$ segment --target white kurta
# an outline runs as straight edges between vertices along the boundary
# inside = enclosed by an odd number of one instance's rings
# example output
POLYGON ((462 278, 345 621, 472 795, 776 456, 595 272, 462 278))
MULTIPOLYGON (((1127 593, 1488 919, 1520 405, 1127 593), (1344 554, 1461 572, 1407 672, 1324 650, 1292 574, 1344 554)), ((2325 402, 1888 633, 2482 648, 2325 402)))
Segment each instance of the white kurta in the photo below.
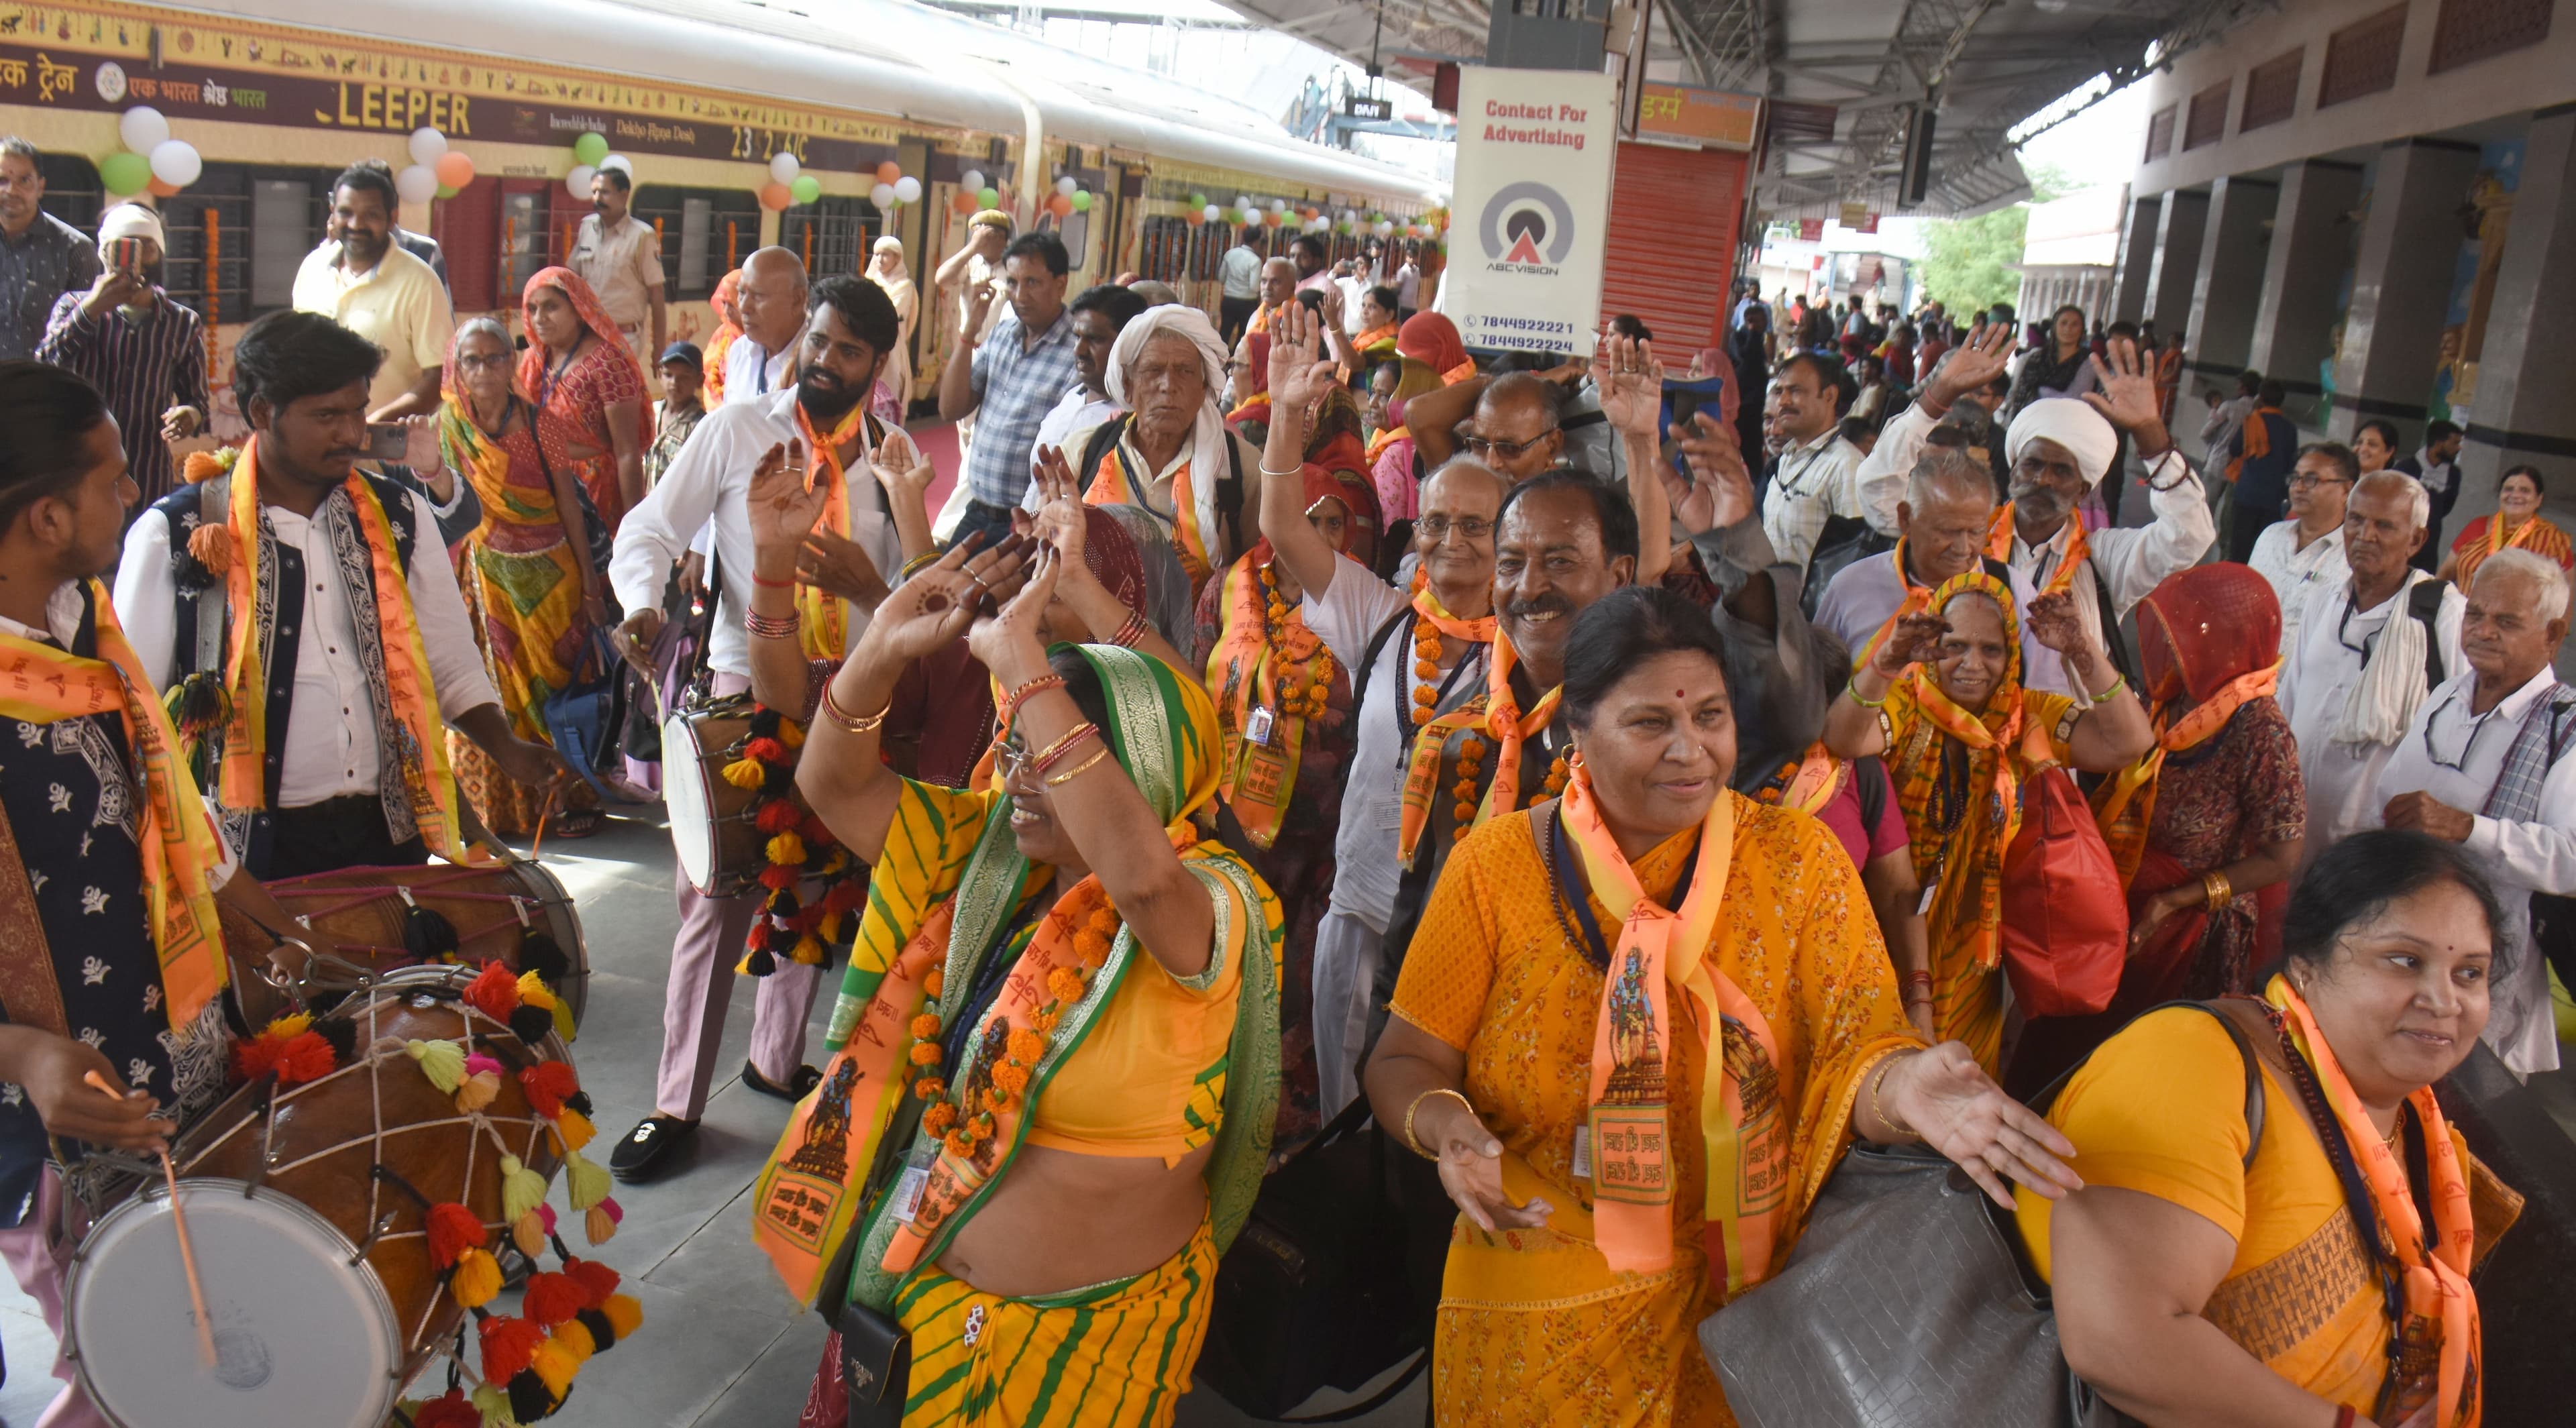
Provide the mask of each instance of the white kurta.
MULTIPOLYGON (((2306 788, 2308 819, 2303 864, 2337 839, 2378 824, 2383 800, 2374 800, 2380 775, 2394 752, 2393 746, 2334 743, 2331 735, 2360 682, 2368 655, 2390 618, 2406 618, 2406 587, 2370 611, 2353 611, 2350 582, 2341 589, 2312 603, 2285 666, 2276 697, 2296 739, 2306 788)), ((2435 622, 2443 670, 2447 676, 2464 669, 2458 641, 2466 600, 2447 586, 2435 622)), ((2408 585, 2434 577, 2411 571, 2408 585)))

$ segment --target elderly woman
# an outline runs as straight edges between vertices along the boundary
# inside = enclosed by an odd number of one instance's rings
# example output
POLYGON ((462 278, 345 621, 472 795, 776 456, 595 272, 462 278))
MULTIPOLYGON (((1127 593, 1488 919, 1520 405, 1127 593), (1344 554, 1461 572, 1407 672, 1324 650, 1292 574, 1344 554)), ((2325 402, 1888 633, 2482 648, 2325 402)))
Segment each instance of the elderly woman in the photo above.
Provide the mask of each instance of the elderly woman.
MULTIPOLYGON (((834 1074, 911 1080, 908 1094, 856 1099, 846 1131, 849 1164, 896 1169, 842 1220, 854 1311, 910 1339, 907 1423, 1167 1425, 1198 1353, 1219 1255, 1242 1224, 1263 1170, 1278 1083, 1277 907, 1249 867, 1190 823, 1214 793, 1218 749, 1213 708, 1197 683, 1154 657, 1109 645, 1042 647, 1039 630, 1069 557, 1041 544, 1025 586, 994 615, 976 613, 1015 556, 957 547, 894 591, 828 687, 798 777, 817 816, 875 873, 833 1026, 834 1074), (901 670, 962 634, 1004 689, 998 787, 962 792, 906 781, 881 764, 877 736, 901 670)), ((840 1345, 827 1345, 816 1392, 842 1378, 840 1345)))
POLYGON ((1207 582, 1258 541, 1258 450, 1228 428, 1218 405, 1227 369, 1226 349, 1203 313, 1185 306, 1150 307, 1122 328, 1106 362, 1110 397, 1129 414, 1071 436, 1065 450, 1083 453, 1077 472, 1087 503, 1140 505, 1169 528, 1195 601, 1207 582))
POLYGON ((2031 623, 2041 645, 2058 652, 2087 701, 2022 688, 2021 637, 2014 598, 2002 581, 1977 568, 1936 588, 1926 609, 1900 618, 1828 710, 1822 742, 1838 758, 1883 755, 1904 813, 1918 877, 1933 897, 1926 912, 1931 968, 1909 976, 1908 999, 1929 990, 1937 1034, 1967 1043, 1978 1064, 1994 1072, 2002 1044, 2002 875, 2005 855, 2022 826, 2021 784, 2052 764, 2106 774, 2147 753, 2155 736, 2137 697, 2094 646, 2065 595, 2041 596, 2031 604, 2031 623))
MULTIPOLYGON (((448 396, 436 421, 444 464, 471 483, 485 516, 459 552, 460 578, 487 668, 515 732, 532 742, 547 743, 544 703, 574 682, 597 633, 614 625, 604 573, 594 565, 582 498, 571 468, 551 461, 539 441, 536 410, 513 385, 513 345, 501 321, 484 315, 459 326, 443 372, 448 396)), ((450 733, 450 756, 461 790, 493 833, 512 835, 534 831, 543 811, 537 791, 511 779, 476 744, 450 733)), ((575 783, 555 833, 580 838, 598 830, 597 797, 586 783, 575 783)))
POLYGON ((2480 1421, 2481 1348, 2473 1271, 2519 1210, 2520 1197, 2495 1181, 2446 1122, 2430 1086, 2462 1063, 2485 1025, 2501 915, 2495 895, 2463 849, 2420 833, 2371 830, 2330 847, 2310 865, 2287 909, 2284 968, 2259 1001, 2231 1000, 2215 1007, 2246 1039, 2261 1076, 2259 1137, 2249 1122, 2243 1061, 2226 1028, 2204 1012, 2176 1007, 2143 1018, 2104 1045, 2058 1094, 2048 1117, 2076 1146, 2084 1188, 2055 1202, 2023 1196, 2018 1221, 2035 1268, 2053 1283, 2057 1328, 2070 1366, 2123 1413, 2148 1425, 2470 1426, 2480 1421))
POLYGON ((905 264, 902 240, 891 233, 878 238, 872 247, 873 258, 866 276, 884 290, 896 309, 899 325, 898 338, 892 357, 879 379, 881 387, 890 392, 896 407, 895 421, 899 423, 912 402, 912 371, 910 348, 918 314, 919 294, 905 264))
POLYGON ((2529 464, 2519 464, 2507 470, 2499 484, 2499 511, 2472 521, 2455 541, 2438 575, 2454 581, 2464 593, 2470 589, 2478 566, 2494 553, 2508 548, 2529 550, 2567 569, 2576 569, 2576 548, 2567 532, 2540 514, 2544 491, 2540 472, 2529 464))
POLYGON ((531 342, 519 360, 519 388, 533 396, 540 444, 548 460, 564 467, 585 487, 613 536, 625 512, 644 495, 643 454, 649 443, 644 373, 587 282, 567 268, 548 267, 530 276, 523 293, 523 324, 531 342))
POLYGON ((1734 1421, 1692 1331, 1708 1313, 1777 1272, 1850 1139, 1932 1144, 2003 1201, 2006 1177, 2053 1196, 2073 1187, 2057 1158, 2072 1148, 1994 1086, 1956 1042, 1926 1050, 1907 1026, 1855 872, 1817 821, 1731 792, 1736 737, 1720 638, 1701 609, 1668 591, 1630 586, 1585 609, 1569 642, 1564 697, 1580 755, 1563 797, 1490 822, 1459 845, 1422 918, 1365 1082, 1379 1122, 1431 1160, 1461 1213, 1449 1250, 1433 1356, 1434 1416, 1447 1425, 1722 1425, 1734 1421))

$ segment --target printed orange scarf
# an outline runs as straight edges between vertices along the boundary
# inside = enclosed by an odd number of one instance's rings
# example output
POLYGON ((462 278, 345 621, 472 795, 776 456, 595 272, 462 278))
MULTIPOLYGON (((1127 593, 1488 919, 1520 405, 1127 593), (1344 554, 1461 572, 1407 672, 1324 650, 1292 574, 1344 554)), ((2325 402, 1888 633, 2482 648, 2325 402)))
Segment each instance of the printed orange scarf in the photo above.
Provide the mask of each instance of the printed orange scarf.
POLYGON ((1973 881, 1980 935, 1975 938, 1978 967, 1989 972, 2000 964, 2001 946, 1999 936, 2002 863, 2018 832, 2021 819, 2019 777, 2014 766, 2014 745, 2019 744, 2021 757, 2034 766, 2054 761, 2045 728, 2026 727, 2026 704, 2020 680, 2020 631, 2013 597, 2003 583, 1980 569, 1954 576, 1933 592, 1928 607, 1941 612, 1959 595, 1979 592, 1995 600, 2002 612, 2008 669, 1982 715, 1958 706, 1941 689, 1931 665, 1919 662, 1908 672, 1912 698, 1924 721, 1971 749, 1996 753, 1989 793, 2000 813, 1995 836, 1978 854, 1977 863, 1965 873, 1973 881))
POLYGON ((1307 721, 1323 712, 1334 670, 1333 658, 1296 607, 1272 608, 1273 587, 1262 571, 1271 553, 1265 542, 1227 571, 1217 605, 1222 626, 1205 670, 1207 686, 1216 703, 1222 744, 1217 766, 1218 792, 1256 847, 1272 847, 1293 797, 1307 721), (1263 740, 1251 739, 1256 710, 1267 711, 1269 727, 1263 740))
MULTIPOLYGON (((388 517, 370 481, 353 471, 340 489, 350 501, 369 553, 376 620, 391 716, 406 734, 410 748, 386 752, 398 762, 420 834, 431 851, 458 863, 469 857, 458 834, 455 785, 447 761, 447 740, 408 583, 400 566, 388 517)), ((261 655, 256 600, 260 530, 257 463, 259 443, 256 438, 244 446, 231 472, 225 529, 230 533, 231 558, 225 571, 232 645, 226 668, 225 691, 230 709, 219 781, 219 802, 235 811, 265 809, 266 707, 267 675, 261 655)))
MULTIPOLYGON (((1192 482, 1192 462, 1184 459, 1173 475, 1169 494, 1176 551, 1195 597, 1215 571, 1207 532, 1201 531, 1192 482)), ((1160 516, 1161 512, 1143 497, 1151 479, 1141 479, 1128 468, 1127 441, 1122 439, 1104 455, 1094 479, 1082 496, 1086 505, 1136 504, 1160 516)))
POLYGON ((2270 666, 2241 675, 2177 718, 2173 711, 2179 700, 2160 706, 2155 715, 2157 745, 2145 756, 2123 768, 2095 792, 2095 811, 2098 824, 2118 868, 2124 888, 2134 878, 2151 830, 2161 767, 2167 755, 2195 748, 2224 729, 2239 707, 2251 699, 2275 694, 2283 663, 2277 658, 2270 666))
POLYGON ((1689 997, 1686 1034, 1702 1038, 1700 1111, 1706 1170, 1704 1212, 1711 1276, 1731 1299, 1767 1274, 1789 1200, 1785 1190, 1787 1139, 1775 1128, 1748 1127, 1737 1057, 1707 1043, 1709 1027, 1750 1038, 1748 1064, 1779 1065, 1780 1043, 1757 1007, 1716 965, 1716 930, 1731 858, 1736 795, 1721 789, 1703 822, 1689 890, 1677 912, 1649 900, 1602 816, 1587 772, 1577 759, 1558 814, 1591 893, 1620 921, 1594 1031, 1588 1096, 1595 1243, 1613 1271, 1650 1273, 1671 1267, 1673 1174, 1665 1074, 1673 1054, 1673 989, 1689 997))
MULTIPOLYGON (((808 452, 807 491, 812 491, 815 481, 828 478, 825 502, 817 527, 847 541, 851 531, 847 480, 840 450, 863 426, 867 413, 865 402, 855 403, 827 436, 817 434, 801 401, 794 405, 798 433, 808 452)), ((817 586, 799 582, 795 597, 801 614, 802 647, 808 659, 839 660, 845 654, 846 611, 842 600, 817 586)))
POLYGON ((106 586, 94 579, 85 582, 94 611, 98 658, 82 658, 46 643, 0 633, 0 716, 39 725, 117 710, 143 786, 136 830, 169 1027, 184 1037, 208 1002, 223 989, 228 975, 209 876, 221 860, 208 812, 183 761, 174 725, 117 621, 106 586))
MULTIPOLYGON (((2089 535, 2081 518, 2071 511, 2065 520, 2071 532, 2064 555, 2045 587, 2034 592, 2034 597, 2063 593, 2072 588, 2076 574, 2089 557, 2089 535)), ((2014 505, 2008 502, 1995 513, 1984 554, 1989 558, 2009 563, 2017 533, 2014 521, 2014 505)))
POLYGON ((1365 449, 1365 461, 1373 468, 1387 448, 1395 442, 1410 437, 1409 428, 1400 424, 1381 430, 1370 438, 1365 449))
POLYGON ((2266 1000, 2286 1014, 2296 1042, 2306 1055, 2365 1180, 2384 1239, 2392 1245, 2402 1279, 2408 1332, 2439 1325, 2436 1422, 2443 1428, 2476 1428, 2482 1415, 2481 1330, 2475 1290, 2469 1279, 2475 1237, 2467 1172, 2432 1089, 2419 1087, 2408 1098, 2424 1141, 2435 1233, 2430 1244, 2397 1154, 2376 1129, 2304 1000, 2286 978, 2276 976, 2266 990, 2266 1000))
POLYGON ((1479 826, 1497 813, 1513 812, 1519 805, 1521 759, 1525 741, 1550 726, 1561 699, 1561 685, 1547 690, 1524 715, 1509 678, 1518 661, 1507 636, 1495 627, 1485 693, 1422 726, 1413 744, 1400 809, 1399 858, 1410 867, 1428 821, 1433 799, 1439 795, 1441 754, 1449 737, 1460 729, 1479 727, 1497 743, 1493 778, 1469 826, 1479 826))
POLYGON ((1927 608, 1932 594, 1931 588, 1918 583, 1911 574, 1906 539, 1900 536, 1892 555, 1905 592, 1903 600, 1874 633, 1870 635, 1854 653, 1852 668, 1856 670, 1866 665, 1900 620, 1927 608))

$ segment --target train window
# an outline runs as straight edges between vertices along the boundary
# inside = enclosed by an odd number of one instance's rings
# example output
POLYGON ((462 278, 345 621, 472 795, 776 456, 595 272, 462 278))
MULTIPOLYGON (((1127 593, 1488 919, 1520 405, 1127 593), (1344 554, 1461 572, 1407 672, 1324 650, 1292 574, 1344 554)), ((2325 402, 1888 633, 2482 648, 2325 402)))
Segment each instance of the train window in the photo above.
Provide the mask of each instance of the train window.
POLYGON ((826 196, 811 204, 797 206, 781 214, 779 243, 803 259, 810 275, 815 278, 839 274, 856 275, 863 273, 870 245, 884 229, 883 215, 865 198, 826 196))
POLYGON ((551 238, 541 209, 542 189, 503 191, 499 204, 501 275, 498 288, 504 303, 522 292, 528 279, 548 263, 551 238))
POLYGON ((743 191, 643 184, 634 191, 632 209, 634 216, 660 230, 667 298, 678 300, 706 298, 724 274, 739 266, 760 243, 761 213, 755 194, 743 191))
POLYGON ((94 234, 105 203, 101 180, 91 162, 81 155, 38 153, 37 168, 46 190, 41 204, 42 210, 84 233, 94 234))
POLYGON ((250 305, 258 313, 293 306, 293 285, 303 260, 321 241, 321 226, 316 217, 320 191, 329 180, 258 178, 252 180, 249 207, 250 267, 250 305))

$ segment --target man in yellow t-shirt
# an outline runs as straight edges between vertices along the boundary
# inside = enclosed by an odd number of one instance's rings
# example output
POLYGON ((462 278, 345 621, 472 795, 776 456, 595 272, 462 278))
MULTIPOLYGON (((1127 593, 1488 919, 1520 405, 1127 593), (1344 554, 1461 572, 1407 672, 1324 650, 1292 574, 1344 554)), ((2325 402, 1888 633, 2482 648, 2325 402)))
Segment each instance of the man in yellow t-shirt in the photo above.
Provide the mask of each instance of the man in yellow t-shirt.
POLYGON ((441 372, 455 324, 448 294, 429 265, 392 242, 392 231, 399 200, 391 181, 380 169, 359 165, 341 173, 333 184, 331 227, 337 237, 314 250, 301 264, 291 292, 295 309, 328 316, 370 340, 385 356, 368 392, 369 421, 391 421, 410 414, 434 415, 441 407, 441 372))

